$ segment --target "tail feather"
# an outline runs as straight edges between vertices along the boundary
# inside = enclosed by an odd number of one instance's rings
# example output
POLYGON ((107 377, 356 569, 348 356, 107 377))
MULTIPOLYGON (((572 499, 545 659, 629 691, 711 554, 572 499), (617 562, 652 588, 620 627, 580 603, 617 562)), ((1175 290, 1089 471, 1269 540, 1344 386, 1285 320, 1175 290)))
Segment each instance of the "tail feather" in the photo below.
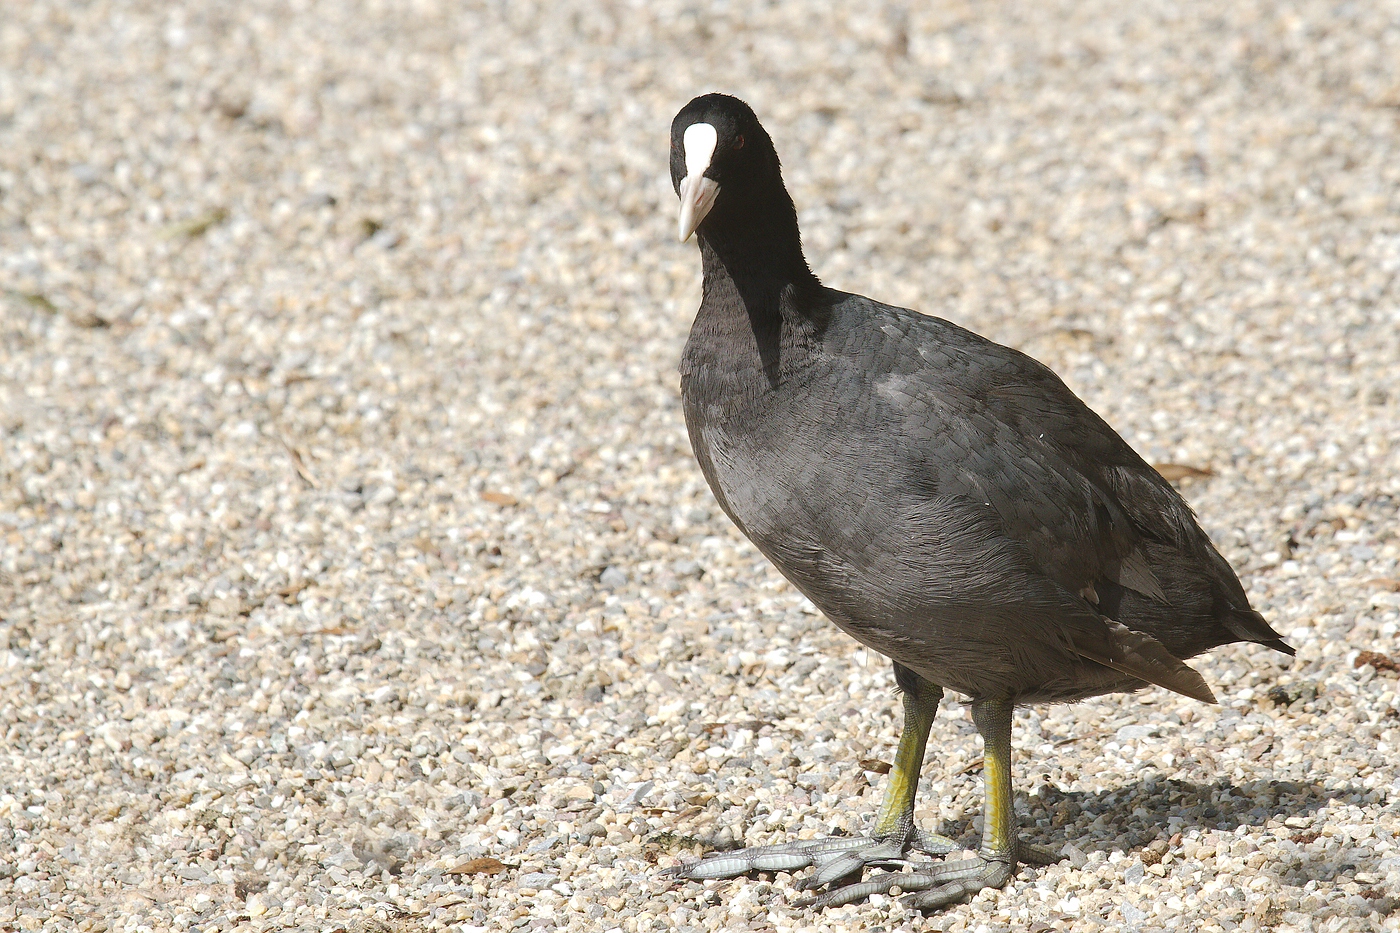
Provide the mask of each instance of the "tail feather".
POLYGON ((1213 704, 1218 702, 1210 688, 1198 672, 1174 656, 1158 641, 1149 635, 1134 631, 1111 619, 1103 619, 1109 631, 1115 656, 1106 656, 1076 647, 1076 652, 1081 656, 1119 672, 1203 702, 1213 704))
POLYGON ((1258 612, 1252 610, 1230 609, 1223 621, 1226 628, 1241 640, 1258 643, 1274 649, 1291 656, 1295 655, 1295 650, 1284 642, 1281 637, 1258 612))

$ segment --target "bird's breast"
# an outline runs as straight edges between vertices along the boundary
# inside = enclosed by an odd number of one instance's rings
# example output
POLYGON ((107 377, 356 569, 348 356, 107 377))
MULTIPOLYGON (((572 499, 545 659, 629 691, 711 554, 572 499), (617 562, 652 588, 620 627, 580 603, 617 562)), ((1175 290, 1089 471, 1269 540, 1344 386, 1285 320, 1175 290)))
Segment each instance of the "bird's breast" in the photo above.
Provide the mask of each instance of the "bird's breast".
POLYGON ((764 430, 758 419, 743 417, 722 401, 710 400, 686 405, 687 424, 697 459, 709 485, 726 513, 756 543, 782 525, 800 488, 803 459, 808 453, 781 429, 764 430))
POLYGON ((898 465, 871 453, 871 445, 860 442, 859 434, 867 429, 860 406, 822 405, 809 384, 754 396, 688 390, 684 392, 686 418, 693 447, 701 469, 722 508, 754 543, 787 573, 785 554, 822 553, 854 561, 868 545, 872 531, 888 515, 874 514, 895 507, 890 484, 898 484, 898 465))

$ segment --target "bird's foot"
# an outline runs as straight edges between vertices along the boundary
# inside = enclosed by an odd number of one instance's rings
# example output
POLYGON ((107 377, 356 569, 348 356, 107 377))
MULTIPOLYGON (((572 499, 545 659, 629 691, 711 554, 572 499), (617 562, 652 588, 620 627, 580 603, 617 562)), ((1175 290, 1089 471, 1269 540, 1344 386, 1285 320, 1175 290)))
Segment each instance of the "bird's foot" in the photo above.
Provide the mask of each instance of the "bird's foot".
POLYGON ((801 883, 800 888, 806 890, 833 885, 845 879, 858 880, 866 867, 889 867, 909 863, 908 853, 912 850, 931 855, 942 855, 957 850, 957 844, 945 837, 916 830, 904 833, 848 837, 828 837, 710 854, 697 861, 675 866, 666 871, 671 875, 690 880, 728 879, 759 871, 794 871, 815 866, 815 872, 801 883))
MULTIPOLYGON (((931 911, 971 896, 984 888, 1001 888, 1015 875, 1017 861, 1044 865, 1058 861, 1060 857, 1049 849, 1021 842, 1016 845, 1016 859, 996 854, 979 854, 969 859, 939 863, 932 862, 912 864, 908 870, 881 872, 864 881, 853 875, 846 884, 830 883, 824 893, 795 902, 796 907, 838 907, 864 900, 874 895, 902 892, 901 902, 910 909, 931 911)), ((802 887, 808 890, 822 885, 814 877, 802 887)))

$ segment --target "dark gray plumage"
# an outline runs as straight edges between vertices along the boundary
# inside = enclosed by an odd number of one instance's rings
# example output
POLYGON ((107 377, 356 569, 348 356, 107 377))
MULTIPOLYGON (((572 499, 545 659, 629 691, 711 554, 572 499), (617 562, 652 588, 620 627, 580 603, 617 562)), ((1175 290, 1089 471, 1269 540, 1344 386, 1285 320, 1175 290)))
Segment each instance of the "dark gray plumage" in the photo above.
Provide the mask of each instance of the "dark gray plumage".
POLYGON ((771 141, 747 105, 730 96, 706 95, 687 104, 673 122, 671 172, 682 202, 682 238, 695 227, 704 269, 703 299, 681 362, 684 410, 692 444, 705 477, 724 511, 786 577, 844 631, 927 683, 983 701, 1011 704, 1072 700, 1156 684, 1205 701, 1215 700, 1202 678, 1182 660, 1231 641, 1253 641, 1293 653, 1249 603, 1240 583, 1176 491, 1050 371, 1034 360, 946 321, 823 287, 803 258, 796 218, 771 141))

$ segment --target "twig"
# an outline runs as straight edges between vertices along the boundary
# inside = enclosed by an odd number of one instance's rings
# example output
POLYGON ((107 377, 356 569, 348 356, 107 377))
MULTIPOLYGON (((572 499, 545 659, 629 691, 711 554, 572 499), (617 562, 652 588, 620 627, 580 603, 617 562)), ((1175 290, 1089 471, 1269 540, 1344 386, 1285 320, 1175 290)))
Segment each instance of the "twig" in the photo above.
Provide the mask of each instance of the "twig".
POLYGON ((308 468, 299 452, 285 437, 281 437, 281 442, 286 449, 300 478, 313 488, 319 489, 320 485, 318 481, 308 468))

